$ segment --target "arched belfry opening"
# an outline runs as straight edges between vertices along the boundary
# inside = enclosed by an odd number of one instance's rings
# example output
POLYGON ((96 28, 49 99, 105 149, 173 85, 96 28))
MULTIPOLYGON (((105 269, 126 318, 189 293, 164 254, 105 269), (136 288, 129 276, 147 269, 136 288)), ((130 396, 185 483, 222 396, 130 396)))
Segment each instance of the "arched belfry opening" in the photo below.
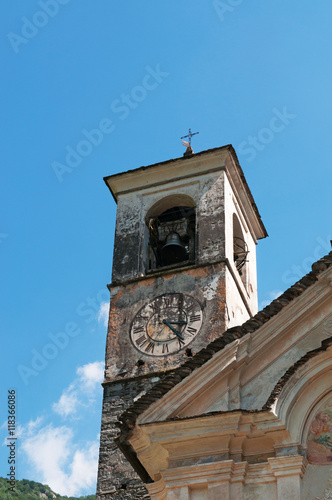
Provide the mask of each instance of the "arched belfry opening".
POLYGON ((151 271, 155 269, 167 267, 176 267, 190 264, 195 262, 195 230, 196 224, 195 203, 188 195, 173 195, 162 199, 155 204, 149 211, 146 218, 146 223, 148 232, 147 237, 147 270, 151 271))
POLYGON ((237 215, 233 212, 233 248, 234 264, 240 275, 243 283, 246 287, 247 281, 247 272, 248 254, 249 252, 247 244, 244 238, 241 226, 237 215))

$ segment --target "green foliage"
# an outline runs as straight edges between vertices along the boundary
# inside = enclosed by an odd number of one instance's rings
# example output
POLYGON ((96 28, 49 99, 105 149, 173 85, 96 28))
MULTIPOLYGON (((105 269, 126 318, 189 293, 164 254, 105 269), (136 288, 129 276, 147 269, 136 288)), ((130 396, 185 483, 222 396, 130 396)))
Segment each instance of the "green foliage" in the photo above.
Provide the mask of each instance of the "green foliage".
POLYGON ((14 492, 9 490, 10 485, 7 480, 7 479, 0 477, 0 500, 40 500, 44 499, 51 500, 95 500, 97 496, 93 495, 74 497, 62 496, 53 492, 49 486, 36 482, 25 479, 15 482, 14 492))

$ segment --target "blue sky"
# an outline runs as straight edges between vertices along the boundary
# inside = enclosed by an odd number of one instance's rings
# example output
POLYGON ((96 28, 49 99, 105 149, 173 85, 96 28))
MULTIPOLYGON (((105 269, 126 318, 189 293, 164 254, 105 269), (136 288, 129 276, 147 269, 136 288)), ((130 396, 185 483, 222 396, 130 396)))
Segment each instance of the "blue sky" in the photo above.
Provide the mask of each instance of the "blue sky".
MULTIPOLYGON (((48 483, 56 492, 69 495, 94 493, 95 487, 102 394, 100 385, 103 369, 108 293, 105 285, 110 282, 116 204, 102 180, 103 176, 181 156, 184 151, 180 139, 190 128, 200 133, 192 139, 195 152, 232 143, 236 151, 270 237, 259 242, 257 250, 259 302, 263 306, 309 271, 311 263, 330 251, 331 227, 331 83, 332 79, 331 34, 332 3, 328 0, 303 0, 268 2, 243 0, 110 2, 106 0, 18 0, 2 4, 0 22, 2 71, 1 82, 2 185, 0 238, 3 344, 1 368, 1 423, 6 421, 7 389, 16 389, 19 428, 17 476, 48 483)), ((1 476, 8 474, 6 446, 0 447, 1 476)), ((1 438, 4 443, 8 433, 3 425, 1 438)))

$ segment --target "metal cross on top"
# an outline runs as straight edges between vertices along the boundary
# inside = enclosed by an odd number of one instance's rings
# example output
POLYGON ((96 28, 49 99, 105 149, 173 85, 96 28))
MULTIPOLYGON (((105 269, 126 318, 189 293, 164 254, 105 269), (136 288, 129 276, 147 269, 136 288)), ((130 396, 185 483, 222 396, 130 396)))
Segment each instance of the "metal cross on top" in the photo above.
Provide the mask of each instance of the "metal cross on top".
POLYGON ((191 146, 191 140, 192 136, 199 134, 199 133, 200 132, 192 133, 190 128, 189 127, 189 131, 188 135, 181 137, 181 139, 189 138, 189 146, 191 146))

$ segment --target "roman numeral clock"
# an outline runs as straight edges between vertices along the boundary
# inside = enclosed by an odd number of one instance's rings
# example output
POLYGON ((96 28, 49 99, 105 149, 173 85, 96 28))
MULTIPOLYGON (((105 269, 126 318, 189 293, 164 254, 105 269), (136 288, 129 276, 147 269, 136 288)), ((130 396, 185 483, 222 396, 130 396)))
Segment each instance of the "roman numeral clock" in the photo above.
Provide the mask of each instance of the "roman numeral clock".
POLYGON ((190 295, 179 293, 172 293, 159 296, 147 302, 139 311, 135 316, 131 325, 130 334, 132 342, 139 352, 153 356, 163 356, 176 353, 191 343, 192 341, 200 331, 203 319, 203 314, 202 305, 190 295))
POLYGON ((138 396, 146 391, 168 371, 177 367, 230 327, 241 324, 257 312, 256 261, 256 241, 266 236, 266 232, 232 146, 225 146, 194 154, 189 147, 183 157, 109 176, 104 179, 117 204, 112 276, 112 282, 108 286, 110 293, 110 310, 106 349, 104 392, 98 482, 98 498, 107 498, 106 491, 130 487, 140 488, 140 483, 130 465, 123 463, 123 455, 118 455, 112 439, 118 434, 113 422, 138 396))

